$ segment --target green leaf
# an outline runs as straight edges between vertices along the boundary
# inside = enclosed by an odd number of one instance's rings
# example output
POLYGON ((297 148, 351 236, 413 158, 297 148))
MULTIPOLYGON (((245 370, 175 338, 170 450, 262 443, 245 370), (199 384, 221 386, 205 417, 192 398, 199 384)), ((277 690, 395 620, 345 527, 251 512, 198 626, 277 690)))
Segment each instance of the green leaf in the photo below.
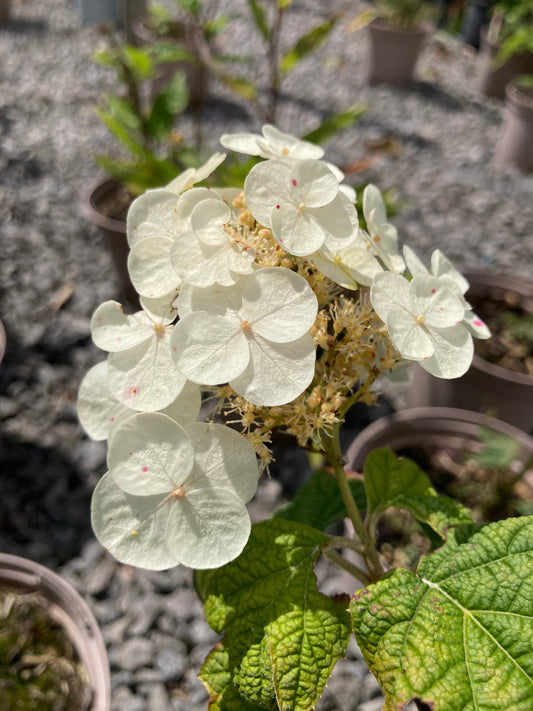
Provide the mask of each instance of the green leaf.
POLYGON ((219 643, 210 653, 207 657, 200 673, 200 677, 209 692, 210 700, 208 708, 212 711, 263 711, 262 708, 248 702, 240 696, 237 688, 233 685, 230 668, 229 655, 223 644, 219 643))
POLYGON ((257 88, 254 83, 244 78, 227 74, 223 71, 218 72, 218 78, 233 91, 244 98, 250 100, 254 100, 257 96, 257 88))
MULTIPOLYGON (((299 489, 292 501, 279 509, 272 515, 272 519, 282 519, 296 521, 312 526, 318 530, 325 531, 330 524, 347 516, 345 506, 339 488, 333 475, 325 470, 319 470, 299 489)), ((350 479, 349 483, 357 505, 360 510, 364 511, 366 507, 366 501, 363 481, 356 479, 350 479)))
POLYGON ((481 426, 478 432, 478 438, 483 445, 482 451, 472 454, 473 459, 483 466, 499 470, 507 470, 512 462, 516 459, 522 448, 521 444, 513 438, 503 433, 497 432, 489 427, 481 426))
POLYGON ((121 48, 123 52, 125 61, 135 74, 138 79, 145 79, 150 78, 153 74, 153 64, 151 56, 151 51, 150 47, 135 47, 131 45, 125 45, 121 48))
POLYGON ((320 126, 303 137, 304 140, 321 145, 325 143, 340 131, 353 125, 369 108, 369 104, 357 103, 348 109, 333 115, 324 121, 320 126))
POLYGON ((177 115, 186 108, 188 101, 188 93, 185 74, 181 71, 176 71, 168 85, 156 96, 147 122, 145 128, 148 134, 158 140, 163 140, 170 132, 174 124, 177 115))
POLYGON ((416 696, 432 706, 433 711, 528 711, 533 695, 533 517, 510 519, 487 525, 476 532, 474 527, 453 531, 448 542, 433 554, 422 559, 416 575, 401 568, 355 595, 351 604, 355 635, 365 659, 385 691, 385 711, 401 709, 403 704, 416 696))
POLYGON ((426 523, 443 538, 450 526, 471 521, 470 511, 446 496, 439 496, 432 486, 429 478, 416 463, 405 457, 399 458, 389 447, 374 449, 366 459, 363 468, 369 515, 376 517, 388 507, 394 507, 410 511, 418 521, 426 523))
POLYGON ((194 55, 184 47, 177 42, 165 42, 161 41, 151 45, 152 58, 155 65, 164 64, 164 63, 186 61, 195 62, 196 60, 194 55))
POLYGON ((115 137, 128 151, 134 155, 140 156, 144 155, 144 148, 141 142, 138 134, 130 129, 122 123, 111 113, 104 108, 96 106, 95 111, 101 121, 115 137))
POLYGON ((248 4, 253 18, 257 27, 264 39, 268 42, 270 35, 270 30, 264 9, 260 1, 261 0, 248 0, 248 4))
POLYGON ((329 536, 302 524, 281 520, 270 520, 253 526, 249 541, 239 558, 220 569, 198 573, 196 579, 198 592, 205 601, 205 610, 209 624, 218 632, 225 630, 223 649, 228 662, 221 662, 220 653, 209 657, 199 675, 211 692, 218 689, 217 708, 221 711, 234 711, 232 687, 249 703, 265 709, 279 708, 283 711, 307 711, 314 706, 327 682, 336 661, 344 655, 350 632, 346 599, 334 600, 317 592, 313 566, 329 536), (220 667, 228 670, 232 683, 225 677, 220 679, 220 667), (212 669, 217 660, 218 671, 212 669))
POLYGON ((282 56, 280 63, 280 71, 282 75, 288 74, 296 65, 300 61, 319 47, 325 40, 337 22, 337 18, 335 17, 320 25, 315 27, 309 32, 301 37, 291 49, 282 56))

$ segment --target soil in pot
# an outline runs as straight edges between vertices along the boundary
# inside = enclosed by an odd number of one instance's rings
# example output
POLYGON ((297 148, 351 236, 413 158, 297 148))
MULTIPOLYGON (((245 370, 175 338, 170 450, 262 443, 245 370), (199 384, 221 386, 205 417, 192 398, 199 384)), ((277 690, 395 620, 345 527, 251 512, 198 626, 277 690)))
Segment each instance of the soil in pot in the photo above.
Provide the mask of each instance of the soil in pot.
POLYGON ((512 371, 533 375, 533 313, 524 308, 523 301, 517 293, 510 291, 504 291, 499 298, 489 295, 483 298, 474 296, 469 298, 469 302, 477 314, 481 316, 490 328, 492 335, 491 339, 483 340, 476 339, 474 343, 476 354, 485 360, 512 371))
POLYGON ((25 592, 7 587, 0 590, 0 711, 12 711, 19 709, 26 711, 85 711, 91 708, 93 691, 88 679, 88 674, 63 626, 50 613, 50 602, 37 592, 25 592))

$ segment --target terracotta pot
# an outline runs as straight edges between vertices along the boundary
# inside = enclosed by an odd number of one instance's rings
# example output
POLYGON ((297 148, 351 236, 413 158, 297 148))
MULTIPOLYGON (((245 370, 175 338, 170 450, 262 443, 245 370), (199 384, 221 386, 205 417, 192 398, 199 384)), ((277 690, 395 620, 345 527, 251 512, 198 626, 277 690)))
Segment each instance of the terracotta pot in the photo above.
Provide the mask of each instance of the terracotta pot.
POLYGON ((4 23, 8 22, 10 15, 10 10, 11 0, 0 0, 0 23, 4 23))
POLYGON ((494 68, 493 61, 499 49, 497 45, 490 42, 487 37, 489 27, 484 27, 481 32, 481 45, 478 57, 478 87, 484 95, 502 100, 506 99, 506 86, 517 76, 533 72, 533 52, 523 52, 512 55, 503 65, 494 68))
MULTIPOLYGON (((407 407, 433 406, 462 408, 478 412, 487 412, 527 432, 533 432, 533 376, 512 371, 485 360, 476 354, 468 372, 460 378, 448 380, 436 378, 430 375, 418 365, 414 365, 407 397, 407 407)), ((465 297, 471 295, 481 299, 490 294, 496 296, 507 291, 516 292, 522 299, 522 306, 528 311, 533 311, 533 284, 513 277, 484 270, 464 273, 471 286, 465 297)))
MULTIPOLYGON (((180 70, 185 73, 189 95, 189 103, 193 106, 201 106, 205 101, 207 93, 207 72, 203 66, 186 61, 174 61, 160 64, 157 70, 157 75, 150 81, 150 98, 153 99, 171 79, 175 72, 180 70)), ((178 23, 180 37, 159 37, 149 29, 147 16, 143 15, 133 20, 132 31, 134 42, 139 47, 152 44, 160 40, 168 42, 179 41, 190 53, 195 54, 194 43, 191 33, 191 29, 184 24, 178 23)))
POLYGON ((499 141, 496 147, 495 160, 496 164, 509 164, 514 165, 523 171, 529 173, 533 172, 533 88, 522 87, 511 82, 506 89, 506 109, 504 123, 501 130, 499 141))
POLYGON ((368 82, 376 83, 401 84, 412 80, 417 60, 424 41, 428 34, 428 27, 424 26, 402 29, 389 24, 380 18, 373 20, 367 27, 368 35, 368 82))
POLYGON ((93 696, 89 711, 109 711, 111 705, 110 696, 110 672, 106 649, 100 630, 93 614, 87 604, 74 588, 58 575, 43 566, 30 560, 16 556, 0 553, 0 586, 4 586, 25 592, 37 592, 49 602, 48 615, 61 624, 72 643, 87 672, 88 682, 93 690, 93 696))
POLYGON ((89 221, 98 226, 103 234, 111 254, 112 259, 118 278, 121 295, 132 307, 139 308, 139 297, 130 279, 127 267, 127 261, 129 253, 129 247, 126 234, 126 215, 113 217, 109 207, 116 201, 116 197, 120 192, 124 193, 124 188, 116 181, 112 179, 106 179, 96 185, 82 203, 81 208, 82 212, 89 221))
MULTIPOLYGON (((347 464, 352 470, 361 472, 366 458, 371 451, 377 448, 388 446, 395 452, 423 445, 434 445, 454 449, 467 447, 473 451, 479 448, 479 427, 487 427, 520 443, 520 450, 513 463, 518 474, 533 455, 533 437, 505 422, 474 412, 454 408, 432 407, 422 407, 400 411, 376 420, 368 426, 355 438, 347 452, 347 464)), ((517 485, 525 497, 533 496, 533 469, 530 468, 517 485)))

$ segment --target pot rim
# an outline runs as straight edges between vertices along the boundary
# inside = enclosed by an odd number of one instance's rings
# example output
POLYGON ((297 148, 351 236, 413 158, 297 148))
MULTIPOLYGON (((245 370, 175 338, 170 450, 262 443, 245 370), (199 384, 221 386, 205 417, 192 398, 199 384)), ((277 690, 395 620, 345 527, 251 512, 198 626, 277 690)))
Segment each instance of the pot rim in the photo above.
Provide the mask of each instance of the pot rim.
POLYGON ((91 222, 97 226, 110 231, 126 234, 126 221, 109 217, 103 213, 98 208, 98 200, 103 196, 107 195, 112 191, 122 187, 121 183, 112 178, 108 177, 97 182, 90 191, 81 198, 80 205, 80 209, 83 215, 91 222))
POLYGON ((443 436, 452 434, 470 436, 474 436, 480 426, 486 426, 512 438, 519 442, 524 452, 529 455, 533 454, 533 436, 508 423, 478 412, 450 407, 439 407, 425 406, 401 410, 377 419, 360 432, 352 442, 346 453, 346 459, 350 468, 355 468, 360 451, 367 456, 370 450, 368 445, 388 431, 402 425, 417 425, 417 431, 426 435, 439 433, 443 436))
POLYGON ((424 36, 428 34, 432 31, 433 27, 427 20, 413 25, 405 26, 401 26, 388 22, 385 18, 377 16, 367 25, 368 28, 386 33, 402 35, 420 35, 424 36))
POLYGON ((0 553, 0 585, 5 584, 20 590, 37 592, 51 602, 50 614, 62 624, 67 635, 72 641, 81 660, 85 666, 94 695, 90 709, 94 711, 109 711, 111 694, 110 671, 106 648, 99 626, 88 604, 70 584, 56 573, 36 562, 26 558, 10 554, 0 553))
MULTIPOLYGON (((489 287, 494 287, 515 292, 521 296, 533 298, 533 284, 507 273, 481 269, 465 269, 464 275, 470 285, 465 295, 468 301, 468 294, 472 287, 483 284, 489 287)), ((533 375, 511 370, 490 362, 478 355, 474 354, 471 366, 485 373, 509 382, 533 388, 533 375)))

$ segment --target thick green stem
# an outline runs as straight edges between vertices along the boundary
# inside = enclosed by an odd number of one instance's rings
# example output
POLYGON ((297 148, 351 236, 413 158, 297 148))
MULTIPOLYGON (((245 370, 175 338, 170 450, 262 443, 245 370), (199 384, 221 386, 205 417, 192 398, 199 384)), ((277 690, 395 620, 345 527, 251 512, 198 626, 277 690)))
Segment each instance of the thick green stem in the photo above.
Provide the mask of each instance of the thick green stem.
POLYGON ((364 559, 368 569, 371 581, 379 580, 383 576, 384 571, 379 558, 379 554, 365 527, 350 488, 348 478, 345 471, 344 462, 339 439, 339 427, 337 426, 330 437, 325 437, 323 441, 324 452, 329 462, 333 468, 335 477, 349 517, 353 525, 355 533, 359 541, 357 549, 364 559))
POLYGON ((371 582, 371 581, 367 573, 354 564, 347 560, 335 550, 328 550, 323 553, 326 557, 349 573, 359 581, 365 585, 371 582))

